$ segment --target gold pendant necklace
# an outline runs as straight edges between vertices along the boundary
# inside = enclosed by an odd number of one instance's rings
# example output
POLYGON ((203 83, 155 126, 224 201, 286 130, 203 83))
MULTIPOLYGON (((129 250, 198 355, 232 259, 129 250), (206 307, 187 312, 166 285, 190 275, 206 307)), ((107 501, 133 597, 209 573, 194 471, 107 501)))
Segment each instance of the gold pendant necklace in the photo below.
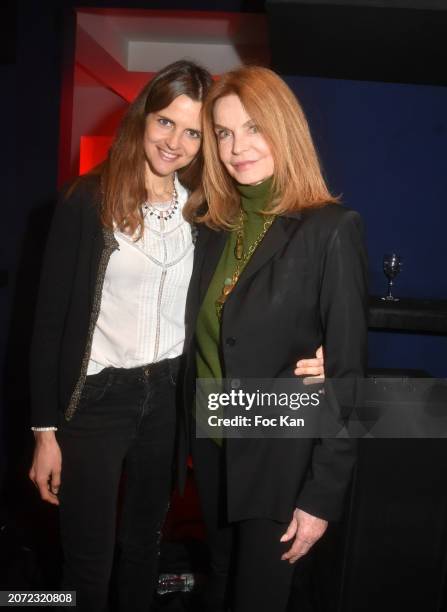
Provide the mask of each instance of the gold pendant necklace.
MULTIPOLYGON (((238 281, 241 274, 254 252, 261 242, 276 217, 272 215, 267 217, 264 223, 263 229, 256 239, 249 247, 246 253, 243 255, 243 238, 242 241, 242 250, 240 258, 237 256, 238 238, 237 235, 236 244, 234 252, 236 258, 238 262, 232 276, 226 278, 220 295, 215 302, 217 316, 220 321, 221 318, 223 307, 225 303, 238 281)), ((242 220, 243 222, 243 215, 241 211, 242 220)), ((238 227, 238 233, 240 230, 238 227)))
POLYGON ((234 249, 234 254, 235 258, 239 261, 243 258, 244 242, 244 237, 243 233, 244 225, 244 215, 241 207, 239 217, 239 225, 237 229, 236 239, 236 243, 234 249))

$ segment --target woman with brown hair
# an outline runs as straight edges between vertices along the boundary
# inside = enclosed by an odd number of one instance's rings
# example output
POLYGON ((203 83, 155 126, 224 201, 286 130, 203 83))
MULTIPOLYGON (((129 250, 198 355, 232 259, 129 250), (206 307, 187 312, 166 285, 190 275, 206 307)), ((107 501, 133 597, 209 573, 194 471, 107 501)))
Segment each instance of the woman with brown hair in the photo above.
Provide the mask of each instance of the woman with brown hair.
POLYGON ((203 100, 211 83, 210 73, 191 62, 179 61, 163 69, 148 83, 128 109, 106 161, 98 170, 79 179, 63 194, 50 231, 42 273, 31 356, 32 422, 36 443, 30 475, 44 500, 59 505, 64 562, 63 588, 77 590, 77 609, 101 612, 106 606, 115 542, 118 490, 124 465, 126 476, 118 538, 120 546, 119 577, 120 610, 131 612, 148 611, 157 575, 157 562, 161 525, 169 503, 176 418, 175 386, 184 340, 185 299, 193 263, 194 248, 190 226, 181 214, 190 192, 200 189, 202 167, 200 114, 203 100))
MULTIPOLYGON (((194 268, 188 296, 186 345, 188 350, 187 383, 192 388, 195 379, 278 379, 292 377, 294 355, 312 355, 321 343, 324 349, 326 377, 354 379, 363 375, 366 355, 366 260, 359 214, 340 205, 326 187, 304 113, 291 90, 274 72, 262 67, 243 67, 229 73, 213 84, 204 104, 203 121, 205 167, 202 182, 205 199, 193 198, 186 207, 185 216, 199 225, 194 268)), ((217 445, 214 440, 192 436, 192 453, 209 540, 214 579, 210 584, 207 610, 225 610, 228 605, 228 579, 231 556, 236 558, 234 590, 230 608, 234 612, 285 611, 292 578, 293 563, 306 554, 326 529, 328 521, 339 519, 355 458, 355 446, 350 439, 272 439, 265 435, 257 438, 229 438, 217 445)))

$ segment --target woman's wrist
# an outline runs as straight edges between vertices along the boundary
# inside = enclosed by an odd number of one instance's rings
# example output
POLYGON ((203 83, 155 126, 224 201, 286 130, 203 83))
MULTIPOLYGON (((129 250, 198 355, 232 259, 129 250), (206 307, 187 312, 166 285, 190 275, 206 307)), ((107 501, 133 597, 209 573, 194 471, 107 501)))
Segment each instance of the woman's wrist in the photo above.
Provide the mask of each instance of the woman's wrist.
POLYGON ((55 433, 57 429, 53 428, 54 429, 37 430, 33 430, 35 442, 41 444, 51 443, 56 440, 55 433))

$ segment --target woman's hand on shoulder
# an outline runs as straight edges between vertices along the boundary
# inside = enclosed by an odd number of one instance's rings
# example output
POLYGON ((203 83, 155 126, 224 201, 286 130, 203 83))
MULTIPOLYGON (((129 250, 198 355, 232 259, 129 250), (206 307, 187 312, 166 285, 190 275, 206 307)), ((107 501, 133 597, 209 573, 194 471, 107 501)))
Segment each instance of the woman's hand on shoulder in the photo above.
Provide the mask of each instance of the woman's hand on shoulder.
POLYGON ((43 431, 39 432, 35 432, 35 446, 33 460, 31 468, 29 472, 29 477, 38 489, 42 499, 54 505, 59 505, 58 494, 61 482, 61 474, 62 460, 60 448, 55 436, 54 431, 43 431))
POLYGON ((294 372, 296 376, 308 376, 315 377, 324 378, 325 375, 324 370, 324 359, 323 348, 321 345, 317 350, 314 358, 308 359, 300 359, 296 364, 296 368, 294 372))

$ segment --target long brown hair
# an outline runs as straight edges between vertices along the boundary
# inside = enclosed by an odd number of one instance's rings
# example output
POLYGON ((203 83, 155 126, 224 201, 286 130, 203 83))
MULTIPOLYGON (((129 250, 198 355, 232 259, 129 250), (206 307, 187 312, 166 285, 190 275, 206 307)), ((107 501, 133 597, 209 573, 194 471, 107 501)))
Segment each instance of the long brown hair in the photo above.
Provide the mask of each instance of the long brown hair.
MULTIPOLYGON (((183 94, 195 101, 202 102, 212 82, 212 78, 208 71, 191 61, 182 60, 171 64, 160 71, 142 90, 137 97, 130 105, 121 123, 116 137, 110 149, 107 159, 95 172, 100 174, 102 197, 101 220, 103 225, 111 230, 115 227, 132 235, 137 231, 140 235, 143 224, 141 205, 147 198, 145 183, 145 158, 143 144, 146 117, 150 113, 159 111, 170 105, 174 99, 183 94)), ((201 149, 195 159, 187 166, 178 171, 179 181, 192 192, 200 189, 203 166, 203 159, 201 149)))
POLYGON ((338 198, 331 195, 326 185, 304 112, 294 94, 283 80, 271 70, 257 66, 244 66, 225 74, 213 84, 205 100, 202 111, 203 133, 203 152, 205 163, 202 179, 203 198, 200 192, 193 194, 184 210, 185 217, 191 221, 202 222, 214 228, 234 228, 239 214, 240 198, 233 181, 221 162, 213 126, 213 111, 215 103, 218 99, 231 94, 237 95, 249 116, 255 123, 269 145, 274 161, 273 198, 268 212, 280 215, 292 211, 338 202, 338 198), (203 197, 208 207, 205 211, 203 197))

